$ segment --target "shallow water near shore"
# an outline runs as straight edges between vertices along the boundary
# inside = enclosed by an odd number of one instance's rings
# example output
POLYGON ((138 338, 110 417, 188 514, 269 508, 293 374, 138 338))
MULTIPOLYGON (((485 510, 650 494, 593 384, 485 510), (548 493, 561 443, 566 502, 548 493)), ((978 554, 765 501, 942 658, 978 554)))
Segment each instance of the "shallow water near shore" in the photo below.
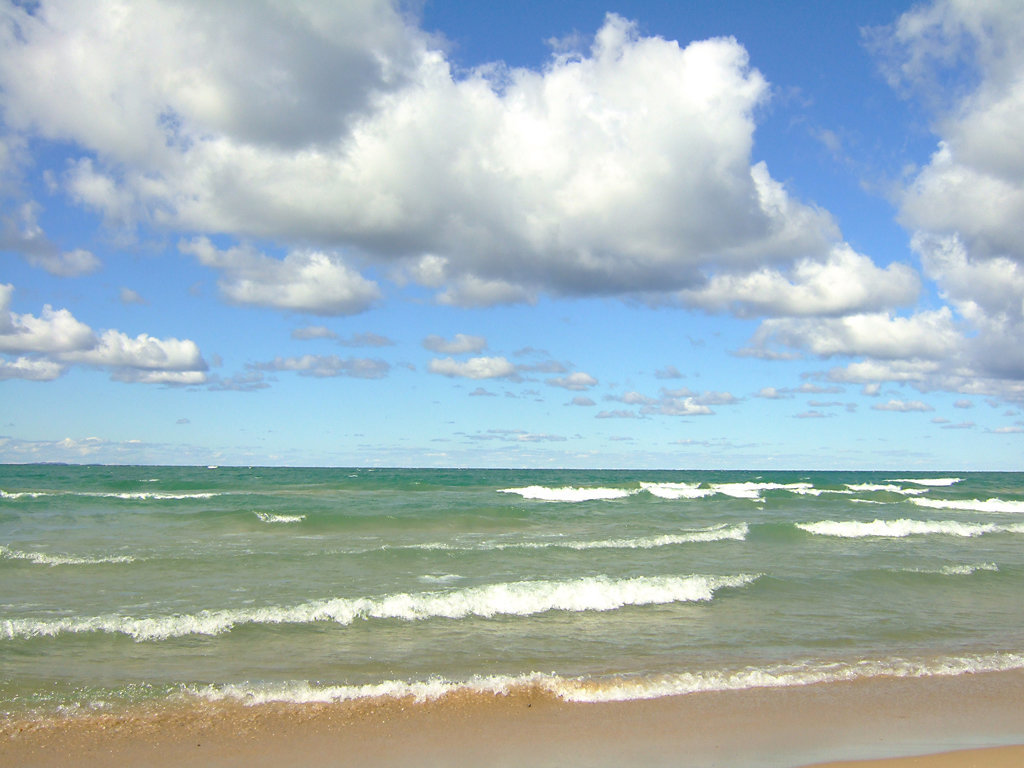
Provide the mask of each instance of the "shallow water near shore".
POLYGON ((740 690, 887 677, 947 677, 1024 668, 1020 594, 1024 594, 1024 473, 586 471, 125 467, 0 466, 0 711, 9 717, 53 717, 195 702, 332 702, 402 697, 430 701, 457 692, 503 693, 531 689, 571 702, 627 701, 702 691, 740 690))

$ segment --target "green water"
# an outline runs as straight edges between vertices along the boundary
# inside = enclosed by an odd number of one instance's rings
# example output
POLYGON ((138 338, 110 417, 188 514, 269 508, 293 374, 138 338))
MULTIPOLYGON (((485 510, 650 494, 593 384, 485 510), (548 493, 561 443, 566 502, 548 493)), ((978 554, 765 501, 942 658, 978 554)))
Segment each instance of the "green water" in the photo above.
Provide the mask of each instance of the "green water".
POLYGON ((183 695, 275 695, 295 699, 373 694, 356 686, 475 681, 484 676, 514 682, 534 673, 617 698, 759 684, 766 675, 776 684, 879 674, 937 674, 1024 667, 1024 473, 710 472, 124 467, 0 466, 0 711, 49 711, 116 706, 183 695))

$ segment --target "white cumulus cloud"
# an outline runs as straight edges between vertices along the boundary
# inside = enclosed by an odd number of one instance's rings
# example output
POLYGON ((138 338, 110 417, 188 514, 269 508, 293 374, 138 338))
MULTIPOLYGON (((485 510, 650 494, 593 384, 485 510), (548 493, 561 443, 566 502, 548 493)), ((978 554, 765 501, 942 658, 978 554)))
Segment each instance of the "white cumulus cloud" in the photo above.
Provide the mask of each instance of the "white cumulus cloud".
POLYGON ((592 39, 575 49, 560 49, 538 70, 489 65, 460 73, 396 5, 381 0, 328 4, 302 2, 221 4, 49 0, 36 8, 10 7, 0 27, 0 102, 15 132, 64 141, 82 150, 61 180, 73 198, 122 226, 145 221, 185 232, 217 232, 244 242, 265 239, 288 251, 282 262, 239 245, 220 251, 200 237, 182 247, 223 273, 221 289, 230 301, 329 315, 363 311, 379 296, 379 287, 337 256, 342 252, 433 289, 438 302, 463 306, 535 301, 539 294, 669 296, 682 290, 693 305, 749 312, 835 313, 904 301, 917 287, 907 267, 874 268, 866 257, 847 254, 831 214, 795 199, 752 154, 756 113, 770 98, 770 87, 736 39, 718 38, 685 44, 642 34, 636 24, 610 13, 592 39))
POLYGON ((224 276, 218 284, 227 299, 240 304, 251 304, 323 315, 346 315, 365 311, 381 294, 375 283, 364 278, 336 255, 315 251, 292 251, 282 260, 274 259, 243 245, 220 251, 204 236, 180 245, 181 251, 195 255, 201 264, 221 270, 224 276))
POLYGON ((442 354, 453 355, 457 354, 478 353, 486 349, 487 343, 485 337, 457 333, 451 340, 447 340, 440 336, 432 334, 424 338, 422 344, 428 350, 442 354))
POLYGON ((562 387, 571 391, 584 391, 597 385, 598 380, 589 374, 582 372, 574 372, 565 376, 548 379, 547 383, 552 386, 562 387))
POLYGON ((433 373, 455 378, 466 378, 476 380, 502 378, 515 379, 519 377, 515 365, 503 357, 477 357, 462 361, 457 361, 450 357, 440 359, 432 359, 429 364, 428 370, 433 373))
POLYGON ((40 316, 10 312, 13 285, 0 284, 0 354, 24 353, 12 361, 0 361, 0 377, 48 380, 61 376, 69 364, 81 364, 109 369, 114 379, 131 382, 182 384, 197 384, 205 381, 208 367, 194 341, 173 338, 159 339, 144 333, 133 337, 111 328, 98 334, 65 309, 55 310, 47 304, 40 316))

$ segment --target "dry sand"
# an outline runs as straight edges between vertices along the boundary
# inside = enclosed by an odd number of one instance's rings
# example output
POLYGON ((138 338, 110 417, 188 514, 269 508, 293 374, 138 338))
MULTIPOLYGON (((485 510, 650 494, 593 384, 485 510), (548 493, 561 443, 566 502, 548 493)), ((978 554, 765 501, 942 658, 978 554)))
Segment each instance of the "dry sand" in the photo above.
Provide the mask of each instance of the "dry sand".
MULTIPOLYGON (((876 765, 897 768, 1024 767, 1024 747, 980 748, 1024 743, 1024 672, 927 679, 882 679, 794 688, 696 694, 645 701, 572 705, 530 689, 507 696, 452 696, 437 702, 383 701, 317 705, 287 705, 189 704, 150 713, 92 715, 59 721, 8 721, 0 725, 0 766, 246 766, 486 766, 721 766, 731 768, 789 768, 828 761, 946 753, 924 758, 882 760, 876 765)), ((855 764, 832 762, 833 768, 855 764)))

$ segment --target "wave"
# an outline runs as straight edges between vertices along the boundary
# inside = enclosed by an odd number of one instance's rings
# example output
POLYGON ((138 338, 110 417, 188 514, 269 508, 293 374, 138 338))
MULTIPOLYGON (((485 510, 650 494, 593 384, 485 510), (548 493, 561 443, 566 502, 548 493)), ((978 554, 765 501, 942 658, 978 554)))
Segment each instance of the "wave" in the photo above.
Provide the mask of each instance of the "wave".
POLYGON ((796 527, 811 534, 845 538, 879 537, 900 538, 915 535, 925 535, 934 534, 965 537, 974 537, 994 533, 1024 533, 1024 524, 1002 525, 987 523, 965 523, 954 521, 921 521, 908 519, 888 520, 877 519, 871 522, 849 521, 824 521, 809 523, 795 523, 796 527))
POLYGON ((532 542, 515 545, 505 545, 498 548, 537 548, 558 547, 576 550, 605 549, 650 549, 673 545, 691 543, 706 543, 730 540, 742 541, 746 538, 749 528, 745 523, 732 526, 724 526, 678 534, 664 534, 655 536, 627 539, 615 539, 591 541, 556 542, 532 542))
POLYGON ((533 672, 520 675, 475 676, 461 682, 438 677, 422 681, 391 680, 361 685, 323 685, 302 681, 286 683, 243 683, 186 688, 185 693, 210 701, 235 701, 248 705, 275 703, 329 703, 373 699, 411 699, 420 703, 442 699, 453 694, 466 693, 480 695, 506 696, 521 692, 539 691, 569 702, 589 703, 644 700, 706 692, 792 687, 880 678, 910 678, 943 677, 1024 669, 1024 653, 995 653, 983 655, 950 656, 935 658, 893 658, 832 662, 813 660, 756 668, 686 672, 650 676, 597 678, 571 677, 533 672))
POLYGON ((717 492, 712 488, 701 487, 700 483, 666 483, 640 482, 640 489, 649 493, 659 498, 671 500, 686 499, 698 499, 713 495, 717 492))
POLYGON ((376 598, 339 598, 309 602, 295 606, 207 611, 191 614, 140 618, 112 615, 83 618, 73 617, 45 620, 19 619, 0 621, 0 636, 9 639, 97 632, 128 635, 138 641, 159 640, 189 635, 218 635, 241 625, 278 624, 303 624, 328 621, 347 626, 359 619, 391 619, 414 621, 436 618, 459 619, 468 617, 527 616, 558 610, 571 612, 608 611, 630 606, 710 601, 718 589, 741 587, 756 580, 759 575, 714 576, 693 575, 624 578, 590 577, 561 581, 526 581, 494 584, 443 592, 403 593, 376 598))
POLYGON ((499 492, 517 494, 525 499, 556 502, 575 502, 622 499, 645 492, 659 498, 671 500, 695 500, 719 494, 763 503, 762 491, 780 490, 803 495, 820 495, 826 493, 848 494, 853 491, 815 488, 811 482, 783 483, 750 481, 752 482, 716 483, 705 487, 702 483, 640 482, 638 488, 592 487, 559 487, 533 486, 499 489, 499 492))
POLYGON ((255 511, 254 513, 259 520, 266 523, 296 523, 305 520, 306 515, 285 515, 266 512, 255 511))
POLYGON ((148 491, 126 492, 44 491, 8 492, 0 489, 0 499, 7 499, 14 500, 24 498, 36 498, 58 496, 69 496, 91 498, 111 498, 125 500, 172 500, 207 499, 226 494, 217 492, 201 492, 179 493, 155 492, 148 491))
POLYGON ((570 487, 555 487, 535 486, 501 489, 500 493, 518 494, 525 499, 547 501, 570 502, 576 502, 600 500, 611 500, 625 498, 637 493, 637 489, 570 487))
POLYGON ((10 492, 0 489, 0 499, 16 500, 24 498, 37 498, 54 494, 47 492, 10 492))
POLYGON ((749 529, 748 524, 743 523, 735 525, 721 525, 674 534, 664 534, 646 537, 582 541, 562 540, 536 541, 506 543, 496 542, 482 542, 471 545, 464 545, 441 542, 396 546, 385 546, 386 549, 439 550, 448 551, 492 551, 515 550, 570 549, 578 551, 596 549, 651 549, 667 546, 691 543, 707 543, 719 541, 734 540, 741 541, 746 539, 749 529))
POLYGON ((27 552, 16 550, 0 545, 0 558, 20 560, 26 560, 36 564, 51 566, 66 565, 86 565, 120 563, 128 563, 133 562, 137 559, 132 556, 116 556, 82 557, 63 554, 51 554, 36 552, 27 552))
POLYGON ((418 577, 418 580, 424 583, 435 584, 446 584, 461 580, 461 579, 465 578, 459 574, 448 573, 444 574, 425 574, 418 577))
POLYGON ((911 573, 932 574, 946 576, 967 576, 972 575, 977 572, 998 572, 999 568, 995 563, 987 562, 985 563, 954 565, 947 565, 937 569, 904 569, 904 572, 911 573))
POLYGON ((749 499, 755 501, 763 501, 761 491, 772 490, 783 490, 798 493, 813 493, 818 490, 809 482, 803 482, 783 484, 771 482, 740 482, 736 483, 722 483, 711 485, 716 492, 736 498, 749 499))
POLYGON ((949 477, 945 478, 896 478, 891 480, 891 482, 898 483, 909 483, 932 487, 946 487, 954 485, 962 481, 964 478, 956 477, 949 477))
POLYGON ((996 498, 991 498, 984 501, 976 499, 968 500, 948 500, 915 498, 909 500, 918 505, 927 508, 988 512, 1001 512, 1024 513, 1024 501, 1006 501, 996 498))
POLYGON ((887 492, 910 496, 927 493, 928 488, 907 488, 890 483, 885 484, 871 483, 862 483, 858 484, 846 484, 847 488, 855 492, 887 492))

